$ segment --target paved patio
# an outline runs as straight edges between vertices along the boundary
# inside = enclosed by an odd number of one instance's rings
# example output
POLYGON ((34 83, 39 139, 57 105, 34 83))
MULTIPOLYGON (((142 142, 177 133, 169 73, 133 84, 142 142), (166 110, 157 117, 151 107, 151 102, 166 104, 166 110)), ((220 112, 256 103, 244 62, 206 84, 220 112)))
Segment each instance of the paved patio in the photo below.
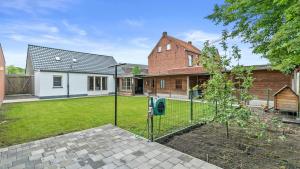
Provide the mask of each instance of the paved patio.
POLYGON ((90 169, 94 169, 98 168, 105 169, 122 169, 135 168, 146 169, 150 168, 159 169, 165 169, 169 168, 180 169, 190 168, 199 169, 217 169, 218 167, 160 144, 153 142, 152 143, 142 138, 138 138, 129 132, 111 125, 105 125, 105 126, 67 134, 27 143, 0 149, 0 169, 13 168, 13 169, 26 168, 58 168, 75 169, 79 168, 90 169))

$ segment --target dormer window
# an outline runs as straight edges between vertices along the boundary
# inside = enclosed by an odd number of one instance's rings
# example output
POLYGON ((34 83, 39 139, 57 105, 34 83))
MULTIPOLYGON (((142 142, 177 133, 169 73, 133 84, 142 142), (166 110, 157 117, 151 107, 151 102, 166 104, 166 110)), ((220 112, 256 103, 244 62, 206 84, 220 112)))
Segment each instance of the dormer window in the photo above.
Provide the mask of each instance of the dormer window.
POLYGON ((77 61, 77 59, 73 58, 73 62, 76 63, 77 61))
POLYGON ((171 44, 169 42, 166 47, 167 50, 171 50, 171 44))
POLYGON ((188 55, 188 65, 189 67, 193 66, 193 56, 192 55, 188 55))
POLYGON ((59 57, 55 57, 56 62, 57 61, 60 61, 62 59, 59 57))
POLYGON ((161 52, 162 48, 163 47, 159 46, 157 52, 161 52))

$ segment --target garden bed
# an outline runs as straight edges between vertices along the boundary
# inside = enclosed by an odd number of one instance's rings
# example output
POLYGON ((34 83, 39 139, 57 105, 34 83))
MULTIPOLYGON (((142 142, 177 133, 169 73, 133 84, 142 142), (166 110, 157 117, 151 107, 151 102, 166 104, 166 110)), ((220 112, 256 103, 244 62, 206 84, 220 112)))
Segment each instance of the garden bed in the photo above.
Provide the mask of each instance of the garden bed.
POLYGON ((218 124, 207 124, 189 131, 189 132, 177 135, 164 141, 164 144, 168 146, 206 161, 226 169, 240 168, 249 169, 271 169, 275 168, 286 169, 296 169, 300 168, 300 126, 294 125, 289 125, 289 131, 286 135, 286 140, 283 141, 277 137, 282 133, 279 132, 269 131, 271 142, 267 141, 267 139, 259 139, 247 136, 244 131, 237 127, 230 127, 230 138, 226 139, 226 129, 222 126, 218 124))

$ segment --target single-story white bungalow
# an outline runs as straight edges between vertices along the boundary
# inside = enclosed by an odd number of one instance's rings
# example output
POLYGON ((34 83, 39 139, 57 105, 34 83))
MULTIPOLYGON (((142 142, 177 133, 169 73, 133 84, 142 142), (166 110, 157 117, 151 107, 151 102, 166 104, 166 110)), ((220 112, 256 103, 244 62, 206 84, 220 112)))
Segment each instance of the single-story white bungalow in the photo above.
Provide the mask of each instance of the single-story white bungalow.
POLYGON ((113 57, 109 56, 86 53, 52 48, 33 45, 29 45, 28 48, 26 66, 26 74, 29 75, 34 76, 34 95, 40 98, 72 97, 94 95, 107 95, 114 92, 114 68, 108 68, 117 63, 113 57))

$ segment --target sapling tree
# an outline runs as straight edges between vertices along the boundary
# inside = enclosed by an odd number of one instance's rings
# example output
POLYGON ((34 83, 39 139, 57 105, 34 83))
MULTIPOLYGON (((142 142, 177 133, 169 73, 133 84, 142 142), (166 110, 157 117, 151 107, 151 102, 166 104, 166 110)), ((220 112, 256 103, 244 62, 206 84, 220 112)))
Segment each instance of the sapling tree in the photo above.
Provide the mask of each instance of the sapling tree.
POLYGON ((130 72, 134 75, 139 75, 141 72, 141 70, 139 66, 135 66, 132 68, 132 72, 130 72))
POLYGON ((246 124, 250 116, 250 110, 245 104, 252 98, 248 91, 251 86, 252 86, 253 78, 251 77, 252 67, 246 67, 239 64, 239 61, 241 57, 240 51, 237 46, 231 46, 231 55, 227 55, 229 48, 227 42, 228 33, 224 30, 222 40, 220 44, 225 52, 224 56, 220 54, 217 49, 214 45, 209 44, 209 42, 205 42, 203 47, 201 56, 202 60, 202 64, 206 70, 210 74, 210 78, 205 86, 205 99, 216 104, 216 113, 214 121, 224 124, 226 127, 227 139, 229 136, 229 124, 233 122, 238 123, 242 128, 246 124), (233 60, 237 62, 237 64, 233 64, 233 60))

